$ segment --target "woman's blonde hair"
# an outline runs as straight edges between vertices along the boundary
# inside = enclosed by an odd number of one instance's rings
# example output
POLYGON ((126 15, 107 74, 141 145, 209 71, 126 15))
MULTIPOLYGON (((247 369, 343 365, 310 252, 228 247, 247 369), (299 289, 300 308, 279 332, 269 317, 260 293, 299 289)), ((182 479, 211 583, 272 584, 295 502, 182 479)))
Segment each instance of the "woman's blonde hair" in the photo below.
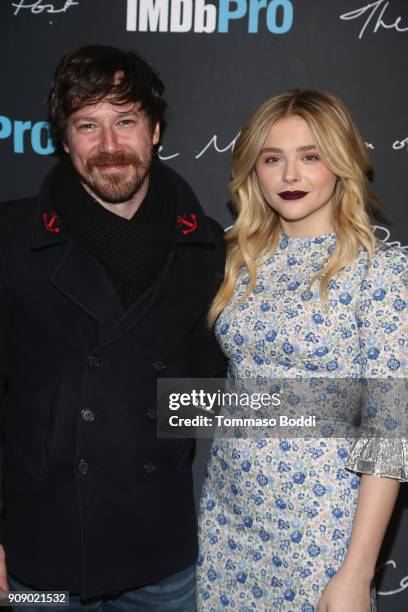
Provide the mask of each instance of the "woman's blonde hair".
POLYGON ((238 272, 244 265, 249 273, 250 281, 243 299, 247 297, 256 283, 257 269, 256 260, 272 254, 277 247, 280 231, 280 218, 265 200, 258 181, 255 166, 270 129, 280 119, 290 116, 298 116, 304 119, 312 132, 315 144, 323 162, 338 178, 333 195, 334 229, 336 236, 336 247, 320 272, 312 278, 312 283, 320 278, 320 295, 323 303, 327 302, 327 289, 330 278, 354 260, 361 245, 372 258, 376 240, 370 225, 368 206, 370 202, 375 203, 376 199, 370 192, 368 176, 372 169, 371 156, 349 110, 341 100, 332 94, 322 90, 293 90, 270 98, 257 109, 248 120, 235 144, 232 159, 232 180, 229 186, 231 201, 238 214, 235 224, 226 235, 227 251, 225 278, 210 307, 209 320, 211 325, 233 296, 238 272))

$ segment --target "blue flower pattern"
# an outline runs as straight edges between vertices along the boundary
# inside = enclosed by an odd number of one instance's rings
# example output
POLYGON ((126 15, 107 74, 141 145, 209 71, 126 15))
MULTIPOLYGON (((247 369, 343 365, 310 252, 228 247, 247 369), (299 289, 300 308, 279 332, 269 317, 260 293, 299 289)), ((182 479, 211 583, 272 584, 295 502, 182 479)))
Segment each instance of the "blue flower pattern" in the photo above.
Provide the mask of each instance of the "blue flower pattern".
MULTIPOLYGON (((213 443, 202 495, 199 532, 200 552, 198 563, 198 610, 209 612, 228 610, 244 612, 254 611, 315 612, 323 589, 342 563, 348 545, 359 488, 359 476, 345 469, 353 441, 339 438, 237 439, 216 438, 213 443)), ((249 281, 248 274, 242 269, 238 278, 234 297, 221 314, 215 327, 218 340, 229 361, 229 378, 315 377, 384 377, 408 371, 406 317, 408 307, 406 290, 407 258, 401 249, 379 245, 370 267, 365 251, 361 249, 356 260, 329 283, 329 307, 321 306, 317 282, 310 287, 310 277, 321 269, 335 246, 335 234, 329 234, 317 238, 295 239, 282 236, 276 252, 259 266, 256 286, 245 302, 240 302, 249 281)))

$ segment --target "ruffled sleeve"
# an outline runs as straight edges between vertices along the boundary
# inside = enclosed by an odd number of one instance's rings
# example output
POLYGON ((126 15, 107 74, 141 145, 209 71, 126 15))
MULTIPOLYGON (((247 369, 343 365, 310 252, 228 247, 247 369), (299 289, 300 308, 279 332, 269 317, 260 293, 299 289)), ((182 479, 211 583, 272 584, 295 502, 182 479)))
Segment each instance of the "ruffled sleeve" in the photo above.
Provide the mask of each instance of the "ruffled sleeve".
POLYGON ((401 249, 384 245, 380 245, 361 285, 357 305, 357 323, 359 328, 361 376, 365 381, 365 391, 362 397, 360 435, 352 441, 351 449, 345 465, 351 471, 408 481, 408 265, 408 257, 401 249))
POLYGON ((388 477, 397 479, 401 481, 408 481, 408 440, 405 438, 360 438, 355 441, 347 459, 346 468, 352 471, 384 477, 388 477))

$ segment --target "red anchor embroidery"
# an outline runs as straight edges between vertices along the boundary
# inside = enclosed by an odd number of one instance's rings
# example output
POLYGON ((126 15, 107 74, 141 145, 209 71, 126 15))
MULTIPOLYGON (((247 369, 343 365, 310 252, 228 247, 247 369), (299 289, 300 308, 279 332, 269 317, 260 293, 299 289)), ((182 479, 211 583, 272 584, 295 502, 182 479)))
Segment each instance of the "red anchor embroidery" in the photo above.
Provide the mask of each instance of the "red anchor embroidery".
POLYGON ((46 230, 54 233, 58 233, 61 231, 60 227, 56 226, 55 225, 55 224, 59 217, 57 213, 53 212, 52 213, 50 218, 48 217, 48 213, 43 213, 42 217, 43 219, 44 225, 46 230))
POLYGON ((177 222, 181 231, 184 236, 196 230, 198 225, 197 215, 193 213, 190 213, 190 220, 186 219, 187 215, 180 216, 177 218, 177 222), (183 230, 183 226, 185 226, 183 230))

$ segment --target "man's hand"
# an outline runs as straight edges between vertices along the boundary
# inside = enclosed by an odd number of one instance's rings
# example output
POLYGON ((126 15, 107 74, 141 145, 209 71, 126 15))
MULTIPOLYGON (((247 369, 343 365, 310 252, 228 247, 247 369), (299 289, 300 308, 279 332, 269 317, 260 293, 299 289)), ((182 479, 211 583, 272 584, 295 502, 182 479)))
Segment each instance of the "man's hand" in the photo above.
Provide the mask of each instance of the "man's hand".
POLYGON ((7 572, 4 547, 0 544, 0 592, 2 591, 7 592, 9 589, 9 587, 7 579, 7 572))

